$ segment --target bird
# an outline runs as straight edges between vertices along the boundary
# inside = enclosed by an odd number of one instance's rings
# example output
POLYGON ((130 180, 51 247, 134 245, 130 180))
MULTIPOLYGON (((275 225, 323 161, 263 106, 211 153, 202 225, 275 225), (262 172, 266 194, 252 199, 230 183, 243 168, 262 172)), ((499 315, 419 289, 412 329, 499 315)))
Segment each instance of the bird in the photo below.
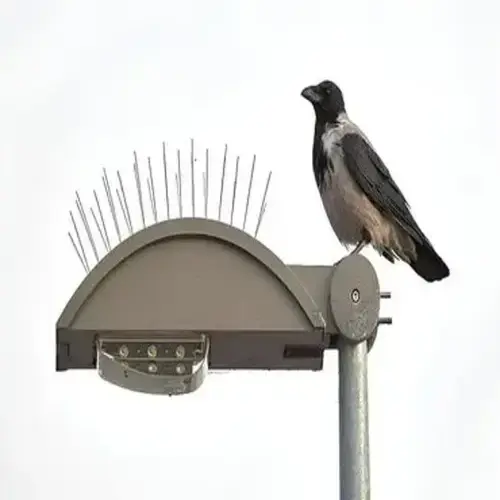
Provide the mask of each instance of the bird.
POLYGON ((426 282, 435 282, 448 277, 450 273, 448 266, 436 251, 413 217, 409 204, 383 161, 365 134, 347 115, 342 89, 336 84, 329 79, 302 89, 301 96, 312 104, 315 114, 315 122, 313 148, 313 172, 326 214, 333 230, 340 242, 347 248, 354 247, 349 255, 357 254, 369 244, 392 264, 397 260, 405 262, 426 282))

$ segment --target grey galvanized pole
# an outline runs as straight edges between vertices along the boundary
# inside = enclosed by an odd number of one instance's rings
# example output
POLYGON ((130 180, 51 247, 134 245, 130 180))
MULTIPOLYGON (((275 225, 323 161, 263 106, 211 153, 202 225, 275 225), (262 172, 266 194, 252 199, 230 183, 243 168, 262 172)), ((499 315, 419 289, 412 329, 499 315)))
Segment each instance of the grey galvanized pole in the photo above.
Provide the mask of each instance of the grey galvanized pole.
POLYGON ((333 269, 330 287, 330 307, 338 333, 336 344, 339 354, 339 462, 340 500, 370 500, 370 493, 367 366, 368 352, 374 341, 380 319, 380 289, 374 268, 366 258, 358 254, 353 254, 339 261, 333 269))
POLYGON ((367 360, 368 346, 366 340, 358 343, 353 343, 343 339, 338 347, 339 359, 339 454, 340 500, 370 500, 369 436, 368 413, 367 360))

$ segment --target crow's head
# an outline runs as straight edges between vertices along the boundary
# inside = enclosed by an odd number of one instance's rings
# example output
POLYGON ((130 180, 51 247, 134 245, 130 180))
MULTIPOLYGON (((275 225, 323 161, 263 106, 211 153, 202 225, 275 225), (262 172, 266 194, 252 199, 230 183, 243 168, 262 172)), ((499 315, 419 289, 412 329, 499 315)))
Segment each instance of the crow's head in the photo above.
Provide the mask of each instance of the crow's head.
POLYGON ((318 84, 307 87, 301 92, 301 96, 308 100, 313 106, 317 117, 329 121, 335 121, 338 117, 339 114, 345 112, 345 106, 342 92, 336 84, 328 80, 325 80, 318 84))

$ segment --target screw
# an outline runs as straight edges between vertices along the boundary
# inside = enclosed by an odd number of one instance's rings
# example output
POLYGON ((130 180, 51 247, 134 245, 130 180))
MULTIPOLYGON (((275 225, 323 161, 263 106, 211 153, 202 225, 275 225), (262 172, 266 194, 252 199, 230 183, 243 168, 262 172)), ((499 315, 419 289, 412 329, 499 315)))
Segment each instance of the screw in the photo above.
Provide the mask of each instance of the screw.
POLYGON ((127 346, 126 345, 122 345, 119 349, 119 354, 120 356, 125 358, 126 357, 129 355, 129 350, 127 346))
POLYGON ((182 364, 178 364, 176 367, 176 373, 180 375, 181 375, 186 372, 184 371, 186 370, 184 365, 182 364))
POLYGON ((185 350, 184 346, 180 345, 176 348, 175 354, 177 358, 182 359, 185 355, 185 350))
POLYGON ((148 366, 148 371, 151 373, 156 373, 158 370, 158 368, 156 364, 154 363, 150 363, 148 366))
POLYGON ((147 353, 148 357, 149 357, 153 358, 157 356, 157 349, 155 345, 149 345, 147 349, 147 353))
POLYGON ((358 303, 360 299, 360 294, 359 290, 355 289, 351 292, 351 299, 354 303, 358 303))

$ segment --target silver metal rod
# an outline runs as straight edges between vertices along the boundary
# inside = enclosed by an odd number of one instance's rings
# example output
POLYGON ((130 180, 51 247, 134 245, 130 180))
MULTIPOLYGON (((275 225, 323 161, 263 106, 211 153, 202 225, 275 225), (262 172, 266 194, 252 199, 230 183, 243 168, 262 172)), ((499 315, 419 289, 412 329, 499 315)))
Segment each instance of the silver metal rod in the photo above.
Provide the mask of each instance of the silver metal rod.
POLYGON ((166 146, 165 142, 162 143, 163 161, 164 178, 165 192, 166 200, 167 216, 167 220, 170 219, 170 208, 169 191, 168 186, 167 167, 166 150, 166 146))
POLYGON ((181 164, 181 160, 180 151, 181 150, 177 149, 177 170, 176 179, 177 189, 179 208, 179 214, 181 218, 183 217, 183 213, 182 190, 182 181, 181 164))
POLYGON ((76 191, 76 204, 85 229, 93 251, 96 261, 99 262, 100 258, 97 249, 88 221, 84 208, 79 195, 78 191, 76 191))
POLYGON ((261 224, 267 208, 267 203, 264 203, 264 205, 262 205, 259 213, 257 224, 254 235, 255 239, 257 237, 261 224))
POLYGON ((233 225, 234 213, 236 197, 239 169, 239 159, 240 161, 239 155, 236 159, 236 163, 235 174, 233 185, 233 192, 231 210, 230 224, 233 225))
POLYGON ((254 172, 255 171, 256 155, 254 155, 252 163, 252 165, 249 183, 247 194, 245 211, 243 225, 243 230, 245 230, 247 219, 251 194, 253 182, 254 172))
POLYGON ((130 234, 134 233, 133 232, 133 226, 126 194, 123 184, 121 175, 120 171, 117 171, 117 175, 119 182, 121 192, 125 208, 128 221, 128 225, 130 234))
POLYGON ((86 265, 78 249, 72 236, 70 232, 68 230, 68 235, 71 241, 73 247, 84 269, 88 274, 89 270, 86 265))
POLYGON ((205 218, 209 217, 208 216, 208 208, 209 186, 209 149, 207 148, 205 152, 205 163, 204 184, 204 191, 205 213, 205 218))
POLYGON ((155 222, 156 224, 158 221, 157 207, 156 200, 156 196, 154 183, 154 179, 152 170, 151 159, 152 158, 148 157, 148 158, 149 181, 151 194, 150 193, 151 198, 151 202, 153 214, 155 222))
POLYGON ((103 168, 103 182, 108 200, 108 202, 114 223, 118 238, 121 243, 122 239, 120 230, 116 213, 116 209, 113 198, 109 181, 106 170, 107 169, 103 168))
POLYGON ((221 179, 220 194, 219 205, 218 216, 218 220, 221 220, 223 197, 225 178, 226 167, 227 157, 227 145, 225 145, 225 146, 222 169, 221 179))
POLYGON ((138 161, 137 154, 134 150, 134 167, 135 177, 136 183, 141 214, 144 229, 146 226, 144 207, 140 175, 138 161))
POLYGON ((341 341, 338 351, 339 356, 339 454, 340 500, 370 500, 369 432, 368 423, 367 341, 352 345, 345 341, 341 341))
MULTIPOLYGON (((152 211, 153 215, 154 218, 155 216, 154 202, 153 197, 152 187, 151 183, 150 178, 147 178, 147 182, 148 194, 152 211)), ((155 223, 156 221, 157 223, 156 219, 155 217, 155 223)))
POLYGON ((206 172, 203 172, 202 175, 203 185, 203 189, 205 210, 205 218, 207 217, 206 212, 207 212, 206 208, 206 197, 207 181, 207 177, 206 172))
POLYGON ((108 253, 111 249, 111 246, 109 237, 105 221, 103 214, 98 196, 96 190, 93 190, 94 196, 97 206, 99 213, 105 236, 107 245, 107 249, 108 253))
POLYGON ((272 174, 272 171, 270 171, 268 177, 262 199, 256 228, 254 236, 257 237, 258 232, 260 228, 265 212, 267 207, 267 203, 266 200, 272 174))
POLYGON ((119 203, 126 226, 128 230, 130 235, 132 235, 132 230, 130 226, 126 211, 124 202, 122 199, 122 197, 118 188, 116 188, 116 193, 119 203))
POLYGON ((192 216, 195 217, 195 209, 196 205, 195 200, 195 183, 194 152, 194 141, 195 140, 191 139, 190 163, 191 165, 191 180, 192 202, 192 216))
POLYGON ((90 207, 90 211, 94 221, 97 228, 106 251, 109 251, 107 247, 107 243, 103 232, 100 226, 95 213, 92 207, 90 207))
POLYGON ((72 211, 70 211, 70 215, 75 232, 80 248, 83 259, 84 260, 87 271, 88 272, 90 271, 90 267, 88 261, 83 244, 82 243, 81 239, 72 211))

